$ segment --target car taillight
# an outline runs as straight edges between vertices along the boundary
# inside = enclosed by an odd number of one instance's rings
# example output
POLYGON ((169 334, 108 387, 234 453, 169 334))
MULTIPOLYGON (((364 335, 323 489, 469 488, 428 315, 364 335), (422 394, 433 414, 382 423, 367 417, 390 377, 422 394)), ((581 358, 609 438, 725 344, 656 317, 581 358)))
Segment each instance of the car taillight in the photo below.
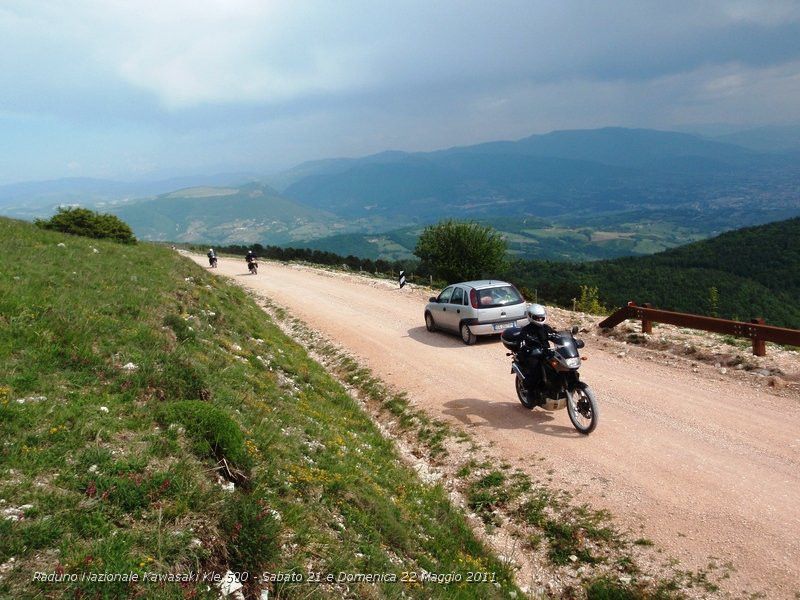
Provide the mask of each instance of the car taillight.
POLYGON ((478 308, 477 295, 476 290, 471 288, 469 296, 471 306, 476 309, 478 308))

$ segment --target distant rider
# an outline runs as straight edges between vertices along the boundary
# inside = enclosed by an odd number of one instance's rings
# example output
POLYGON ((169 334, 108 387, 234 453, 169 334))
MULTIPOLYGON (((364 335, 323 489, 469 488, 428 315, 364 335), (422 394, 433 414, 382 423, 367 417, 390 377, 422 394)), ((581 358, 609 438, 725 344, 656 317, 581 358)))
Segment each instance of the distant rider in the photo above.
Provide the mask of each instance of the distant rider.
POLYGON ((252 262, 256 262, 257 258, 256 254, 254 253, 252 249, 249 249, 246 255, 246 261, 248 265, 252 262))
POLYGON ((209 264, 213 267, 215 262, 216 256, 215 252, 213 248, 209 248, 209 250, 207 254, 209 260, 209 264))
MULTIPOLYGON (((529 324, 522 328, 523 338, 528 348, 538 348, 544 351, 549 347, 550 336, 556 333, 556 330, 546 323, 547 317, 545 308, 539 304, 531 304, 526 311, 527 316, 529 320, 529 324)), ((529 391, 535 391, 540 383, 542 375, 542 370, 540 362, 541 358, 529 354, 527 359, 528 373, 526 380, 526 386, 529 391)))

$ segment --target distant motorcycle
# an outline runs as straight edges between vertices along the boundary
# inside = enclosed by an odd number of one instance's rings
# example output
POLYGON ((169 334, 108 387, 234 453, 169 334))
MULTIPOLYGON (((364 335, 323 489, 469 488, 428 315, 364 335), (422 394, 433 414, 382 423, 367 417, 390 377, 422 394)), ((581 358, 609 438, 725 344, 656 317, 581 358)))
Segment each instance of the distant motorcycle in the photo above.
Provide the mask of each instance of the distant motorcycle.
POLYGON ((248 262, 248 268, 250 273, 254 275, 256 275, 258 270, 258 264, 256 260, 254 259, 250 259, 246 262, 248 262))
POLYGON ((212 268, 216 268, 218 260, 216 256, 210 256, 209 259, 210 267, 212 268))
POLYGON ((584 342, 574 337, 578 327, 573 327, 571 331, 564 331, 550 334, 549 339, 553 344, 553 348, 543 349, 537 345, 531 345, 526 339, 521 329, 512 328, 504 331, 501 338, 504 345, 510 352, 506 355, 512 357, 511 373, 516 375, 515 385, 518 398, 521 404, 529 410, 539 406, 548 411, 560 410, 566 407, 572 424, 581 434, 589 434, 596 428, 599 416, 596 399, 588 385, 580 380, 578 371, 582 362, 578 350, 584 347, 584 342), (529 357, 538 358, 539 382, 534 390, 528 391, 525 381, 533 375, 528 372, 529 357))

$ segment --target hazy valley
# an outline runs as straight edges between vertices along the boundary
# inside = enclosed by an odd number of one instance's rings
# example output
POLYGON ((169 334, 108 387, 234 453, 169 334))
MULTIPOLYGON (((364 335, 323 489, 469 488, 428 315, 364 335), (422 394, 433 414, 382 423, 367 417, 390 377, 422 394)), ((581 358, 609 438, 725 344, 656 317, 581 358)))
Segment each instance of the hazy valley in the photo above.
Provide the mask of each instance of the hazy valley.
POLYGON ((266 178, 241 173, 137 183, 81 179, 0 186, 0 212, 26 219, 51 213, 58 204, 81 204, 114 213, 130 223, 138 237, 150 240, 223 244, 248 243, 303 246, 348 255, 392 260, 410 258, 420 229, 443 218, 471 219, 490 224, 505 234, 511 254, 519 257, 558 260, 591 260, 649 254, 737 228, 789 218, 800 214, 800 137, 796 128, 758 130, 720 136, 721 141, 690 134, 638 129, 608 128, 593 130, 558 131, 510 142, 494 142, 423 153, 385 152, 365 157, 312 161, 266 178))

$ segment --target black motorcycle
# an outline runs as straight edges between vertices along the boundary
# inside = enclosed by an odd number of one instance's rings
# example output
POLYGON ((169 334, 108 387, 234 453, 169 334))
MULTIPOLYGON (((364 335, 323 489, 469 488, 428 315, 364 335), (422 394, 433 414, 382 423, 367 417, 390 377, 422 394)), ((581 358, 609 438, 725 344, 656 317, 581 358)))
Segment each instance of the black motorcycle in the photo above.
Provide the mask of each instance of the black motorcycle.
POLYGON ((508 329, 500 336, 504 345, 510 352, 506 355, 512 356, 511 374, 516 374, 516 390, 519 401, 527 410, 539 406, 548 411, 560 410, 566 407, 572 424, 581 434, 589 434, 596 428, 599 416, 596 399, 589 386, 580 380, 579 371, 582 360, 577 350, 584 347, 584 342, 574 337, 578 327, 573 327, 572 331, 552 332, 548 337, 554 348, 543 348, 527 340, 522 330, 517 328, 508 329), (529 373, 529 365, 534 361, 530 359, 537 359, 536 364, 537 373, 529 373), (529 378, 537 383, 529 387, 529 378))
POLYGON ((212 268, 216 268, 218 260, 216 255, 209 257, 209 261, 211 269, 212 268))
POLYGON ((247 259, 248 268, 251 274, 256 275, 258 270, 258 264, 256 260, 257 259, 247 259))

